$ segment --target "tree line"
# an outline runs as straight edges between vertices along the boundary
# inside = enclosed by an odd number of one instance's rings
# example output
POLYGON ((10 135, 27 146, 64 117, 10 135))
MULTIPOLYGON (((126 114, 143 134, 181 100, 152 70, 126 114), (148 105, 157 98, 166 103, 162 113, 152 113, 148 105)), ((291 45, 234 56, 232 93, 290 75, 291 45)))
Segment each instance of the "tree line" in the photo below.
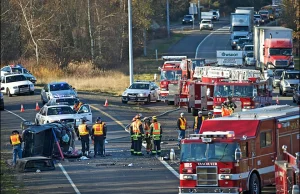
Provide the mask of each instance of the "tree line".
MULTIPOLYGON (((128 0, 22 0, 3 0, 1 3, 1 64, 21 59, 26 59, 35 58, 37 65, 43 59, 52 61, 63 66, 67 65, 70 61, 92 61, 95 65, 104 69, 117 68, 128 63, 128 0)), ((141 55, 143 51, 143 44, 145 40, 149 41, 158 38, 163 38, 167 36, 166 21, 166 0, 132 0, 132 24, 134 56, 141 55)), ((250 0, 241 1, 229 0, 201 0, 201 5, 212 8, 218 8, 222 11, 231 12, 236 6, 250 6, 255 2, 260 2, 259 6, 264 4, 268 1, 250 0)), ((169 0, 171 21, 178 21, 184 14, 188 14, 188 9, 190 0, 169 0)), ((192 0, 197 4, 198 0, 192 0)))

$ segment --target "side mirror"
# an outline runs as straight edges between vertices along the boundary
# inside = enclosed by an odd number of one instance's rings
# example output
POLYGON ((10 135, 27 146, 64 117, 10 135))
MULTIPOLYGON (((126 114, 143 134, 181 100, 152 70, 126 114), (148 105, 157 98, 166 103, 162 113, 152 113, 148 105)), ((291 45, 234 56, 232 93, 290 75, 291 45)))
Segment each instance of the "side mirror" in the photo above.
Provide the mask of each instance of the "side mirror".
POLYGON ((238 161, 242 158, 242 153, 240 148, 236 148, 235 153, 235 160, 238 161))

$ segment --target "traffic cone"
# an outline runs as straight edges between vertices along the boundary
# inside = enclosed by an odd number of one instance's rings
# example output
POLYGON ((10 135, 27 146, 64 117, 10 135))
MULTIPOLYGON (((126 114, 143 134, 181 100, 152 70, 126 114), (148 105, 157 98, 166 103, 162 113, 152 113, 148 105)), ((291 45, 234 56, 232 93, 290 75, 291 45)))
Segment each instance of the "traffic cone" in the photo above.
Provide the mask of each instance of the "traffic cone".
POLYGON ((107 108, 108 104, 108 100, 106 99, 104 106, 106 106, 107 108))
POLYGON ((24 112, 25 111, 23 105, 24 104, 21 104, 21 108, 20 112, 24 112))
POLYGON ((276 103, 278 106, 279 104, 279 99, 277 94, 276 103))
POLYGON ((36 102, 36 106, 35 110, 38 111, 40 110, 40 108, 38 104, 38 102, 36 102))

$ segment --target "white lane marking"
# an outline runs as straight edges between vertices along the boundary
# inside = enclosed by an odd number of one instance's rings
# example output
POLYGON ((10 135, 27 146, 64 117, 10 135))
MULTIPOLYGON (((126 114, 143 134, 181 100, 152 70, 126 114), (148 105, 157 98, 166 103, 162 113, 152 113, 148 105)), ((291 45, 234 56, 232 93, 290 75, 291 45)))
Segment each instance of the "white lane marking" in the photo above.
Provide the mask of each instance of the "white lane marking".
POLYGON ((77 194, 81 194, 79 190, 77 189, 76 185, 75 185, 70 177, 64 168, 61 163, 58 163, 58 165, 68 180, 76 193, 77 194))
POLYGON ((25 119, 18 115, 6 109, 3 109, 6 111, 18 117, 22 120, 25 121, 25 119))
POLYGON ((222 29, 226 27, 227 26, 224 26, 218 29, 219 30, 214 31, 205 37, 199 44, 196 49, 196 51, 195 58, 199 57, 196 55, 198 55, 198 51, 200 47, 207 38, 214 34, 216 34, 217 31, 221 31, 225 29, 222 29))
POLYGON ((92 105, 90 105, 92 108, 100 112, 106 116, 110 118, 122 127, 125 128, 125 126, 119 121, 107 113, 92 105))
POLYGON ((172 168, 167 162, 160 160, 161 163, 169 170, 179 179, 180 177, 179 173, 172 168))
MULTIPOLYGON (((62 167, 61 163, 58 163, 58 165, 66 177, 73 188, 75 190, 76 194, 81 194, 74 183, 73 182, 69 175, 68 174, 65 170, 63 166, 62 167)), ((17 114, 5 109, 5 111, 6 111, 18 117, 22 120, 25 121, 25 119, 18 115, 17 114)))

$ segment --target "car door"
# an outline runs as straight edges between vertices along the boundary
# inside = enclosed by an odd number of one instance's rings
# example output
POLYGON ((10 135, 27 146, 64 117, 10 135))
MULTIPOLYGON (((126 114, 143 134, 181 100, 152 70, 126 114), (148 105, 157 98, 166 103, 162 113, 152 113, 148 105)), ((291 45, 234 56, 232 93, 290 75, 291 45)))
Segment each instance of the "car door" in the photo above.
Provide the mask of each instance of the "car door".
POLYGON ((37 113, 36 118, 39 124, 44 124, 44 123, 46 119, 46 114, 47 108, 46 107, 42 107, 39 113, 37 113))
POLYGON ((1 91, 2 93, 6 93, 6 86, 5 81, 5 77, 1 77, 1 91))
POLYGON ((90 125, 92 124, 92 112, 90 106, 87 104, 83 104, 85 105, 82 105, 79 109, 77 113, 80 119, 81 118, 85 117, 90 121, 85 122, 90 125))
POLYGON ((45 85, 43 89, 42 88, 41 93, 42 101, 47 102, 48 102, 49 89, 48 85, 49 84, 45 85))
POLYGON ((153 101, 157 99, 156 95, 156 91, 154 86, 152 82, 150 85, 150 101, 153 101))

